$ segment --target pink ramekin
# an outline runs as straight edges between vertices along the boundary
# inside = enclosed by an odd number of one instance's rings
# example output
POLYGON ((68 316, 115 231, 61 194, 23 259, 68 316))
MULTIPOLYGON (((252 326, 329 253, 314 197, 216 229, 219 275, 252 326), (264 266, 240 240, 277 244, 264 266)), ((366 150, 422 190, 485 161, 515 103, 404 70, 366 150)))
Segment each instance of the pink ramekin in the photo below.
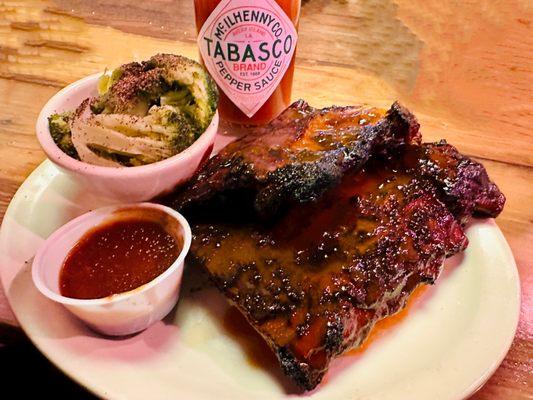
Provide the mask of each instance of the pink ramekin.
POLYGON ((75 109, 84 99, 97 95, 97 82, 102 73, 88 76, 73 83, 61 90, 48 101, 40 112, 36 125, 37 137, 44 151, 48 157, 58 168, 74 178, 93 194, 120 202, 134 202, 145 201, 169 192, 179 184, 184 182, 190 178, 204 161, 210 156, 217 132, 219 119, 218 111, 214 116, 208 128, 189 148, 176 155, 161 161, 146 165, 133 167, 107 167, 93 165, 79 161, 68 156, 59 149, 51 137, 48 126, 48 118, 51 114, 75 109))

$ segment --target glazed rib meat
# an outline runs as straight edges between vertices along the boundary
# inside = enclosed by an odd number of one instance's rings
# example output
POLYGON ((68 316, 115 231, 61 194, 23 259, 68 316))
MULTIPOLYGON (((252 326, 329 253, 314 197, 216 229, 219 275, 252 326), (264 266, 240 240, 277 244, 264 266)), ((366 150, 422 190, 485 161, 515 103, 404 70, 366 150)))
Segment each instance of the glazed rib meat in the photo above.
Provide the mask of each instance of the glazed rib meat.
POLYGON ((348 169, 356 169, 363 165, 373 153, 405 143, 419 143, 418 124, 414 116, 395 102, 388 111, 367 107, 335 107, 316 109, 301 100, 292 105, 267 126, 259 128, 227 146, 217 155, 210 159, 200 173, 191 181, 186 191, 182 191, 170 202, 176 209, 184 209, 190 204, 213 201, 218 202, 241 200, 253 206, 255 213, 265 218, 276 214, 281 206, 316 200, 326 190, 337 183, 348 169))
MULTIPOLYGON (((408 296, 420 284, 432 284, 440 273, 444 259, 464 249, 468 242, 462 228, 471 216, 494 217, 501 212, 505 199, 488 177, 482 165, 468 158, 446 143, 418 144, 414 134, 403 135, 403 145, 395 133, 381 130, 378 136, 397 137, 391 141, 375 137, 376 145, 358 162, 344 169, 336 184, 330 184, 326 190, 317 184, 315 195, 303 202, 298 198, 282 196, 276 216, 265 220, 263 210, 257 207, 257 197, 264 187, 255 181, 251 197, 233 189, 234 180, 226 180, 229 172, 222 172, 222 182, 214 182, 213 165, 207 164, 194 184, 176 197, 189 199, 182 203, 192 224, 193 238, 189 261, 205 268, 216 285, 262 336, 277 356, 284 372, 305 390, 313 389, 322 379, 332 359, 349 349, 360 345, 378 320, 394 313, 403 307, 408 296), (227 199, 226 203, 208 201, 222 193, 227 199), (243 212, 245 202, 252 204, 251 213, 243 212), (200 197, 197 190, 205 184, 200 197), (231 190, 223 191, 228 182, 231 190), (211 194, 205 179, 213 189, 211 194)), ((407 126, 418 126, 412 115, 407 126)), ((223 159, 232 160, 227 147, 223 159)), ((410 115, 396 104, 402 115, 410 115)), ((240 146, 234 146, 232 152, 240 152, 240 146)), ((395 111, 389 111, 383 122, 395 111)))

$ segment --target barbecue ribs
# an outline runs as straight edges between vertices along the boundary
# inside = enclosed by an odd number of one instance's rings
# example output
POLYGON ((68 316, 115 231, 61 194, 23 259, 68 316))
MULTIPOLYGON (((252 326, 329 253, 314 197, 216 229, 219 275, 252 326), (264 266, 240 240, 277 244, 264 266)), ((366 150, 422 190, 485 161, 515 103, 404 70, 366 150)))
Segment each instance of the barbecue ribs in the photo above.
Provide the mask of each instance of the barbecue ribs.
POLYGON ((188 186, 188 190, 180 192, 171 204, 176 208, 183 209, 192 204, 211 201, 223 202, 229 198, 232 203, 236 199, 243 199, 243 203, 253 205, 255 212, 265 218, 273 215, 284 205, 315 200, 330 187, 339 182, 345 171, 359 167, 365 163, 371 154, 379 152, 383 148, 392 148, 400 144, 420 142, 419 127, 414 116, 395 102, 388 111, 376 108, 354 107, 332 107, 318 110, 301 100, 292 105, 268 126, 259 128, 227 146, 217 155, 210 159, 200 173, 196 175, 188 186))
MULTIPOLYGON (((333 163, 340 172, 337 183, 323 186, 314 179, 311 190, 304 197, 286 193, 287 182, 273 178, 266 171, 287 171, 292 161, 291 154, 270 169, 265 135, 249 139, 228 147, 199 173, 194 183, 177 197, 187 209, 194 236, 189 258, 192 262, 205 268, 216 285, 241 312, 275 352, 285 373, 304 389, 311 390, 321 381, 332 359, 346 350, 361 345, 376 321, 400 310, 410 293, 421 283, 433 283, 440 273, 444 259, 464 249, 468 242, 461 226, 472 216, 497 216, 502 209, 505 199, 488 177, 482 165, 462 155, 452 146, 444 142, 419 145, 416 120, 397 104, 368 131, 340 124, 353 138, 344 139, 351 149, 366 149, 354 152, 347 164, 333 163), (264 220, 266 214, 258 201, 264 191, 278 200, 276 217, 264 220), (224 160, 231 164, 235 154, 239 155, 236 164, 248 171, 248 178, 241 179, 236 171, 224 171, 224 160), (253 172, 252 156, 267 156, 263 165, 253 172), (253 204, 252 211, 242 218, 243 204, 247 201, 253 204), (371 147, 365 135, 370 131, 376 132, 371 147), (235 185, 247 185, 248 197, 235 185), (249 157, 242 149, 258 149, 249 157), (222 195, 228 202, 209 201, 222 195), (218 175, 215 168, 221 166, 223 171, 218 175)), ((304 103, 298 103, 270 126, 301 132, 301 121, 295 115, 305 114, 323 115, 324 111, 300 111, 304 103)), ((321 141, 323 131, 312 128, 306 121, 304 132, 318 132, 314 139, 300 139, 293 143, 303 143, 313 153, 313 141, 321 141)), ((329 123, 336 141, 343 135, 336 131, 333 115, 329 123)), ((344 109, 331 108, 324 112, 343 116, 344 109)), ((320 166, 327 157, 319 148, 317 158, 320 166)), ((296 174, 307 174, 297 160, 296 174)), ((345 146, 342 154, 351 154, 345 146)))

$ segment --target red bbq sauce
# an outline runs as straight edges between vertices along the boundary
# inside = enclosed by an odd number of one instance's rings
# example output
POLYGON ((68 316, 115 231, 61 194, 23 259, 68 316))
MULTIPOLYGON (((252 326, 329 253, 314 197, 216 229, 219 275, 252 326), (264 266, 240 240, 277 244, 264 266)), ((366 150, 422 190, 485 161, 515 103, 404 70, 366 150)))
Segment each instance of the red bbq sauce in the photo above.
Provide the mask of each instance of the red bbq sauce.
POLYGON ((161 224, 155 221, 139 217, 121 220, 117 220, 103 224, 86 233, 71 250, 65 259, 59 278, 60 294, 67 297, 81 299, 96 299, 133 290, 151 281, 168 269, 178 257, 182 247, 180 240, 169 234, 161 224))

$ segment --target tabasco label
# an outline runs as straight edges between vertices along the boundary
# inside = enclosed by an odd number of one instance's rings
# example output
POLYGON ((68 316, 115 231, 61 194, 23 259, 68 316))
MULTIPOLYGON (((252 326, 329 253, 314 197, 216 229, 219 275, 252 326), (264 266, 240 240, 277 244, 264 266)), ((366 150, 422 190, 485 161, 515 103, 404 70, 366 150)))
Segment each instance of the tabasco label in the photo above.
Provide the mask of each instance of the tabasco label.
POLYGON ((290 19, 274 0, 223 0, 213 11, 200 30, 198 38, 198 44, 205 66, 223 91, 248 117, 252 117, 267 100, 279 84, 293 57, 297 41, 297 32, 290 19))

